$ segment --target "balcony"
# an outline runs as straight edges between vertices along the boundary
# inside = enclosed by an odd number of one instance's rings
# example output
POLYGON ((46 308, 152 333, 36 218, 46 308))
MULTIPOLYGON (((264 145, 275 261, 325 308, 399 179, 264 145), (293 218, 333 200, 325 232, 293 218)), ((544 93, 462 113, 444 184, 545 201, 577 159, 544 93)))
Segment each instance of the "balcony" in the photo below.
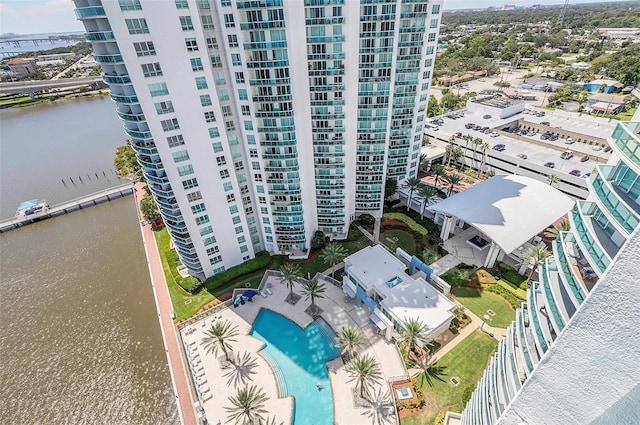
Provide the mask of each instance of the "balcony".
POLYGON ((110 96, 113 101, 118 103, 129 104, 134 104, 139 102, 139 101, 136 95, 120 95, 112 93, 111 92, 110 96))
POLYGON ((129 122, 139 122, 146 121, 144 114, 140 113, 123 113, 119 111, 117 111, 117 115, 123 120, 129 122))
POLYGON ((85 39, 89 41, 97 42, 104 41, 111 41, 116 40, 112 31, 102 31, 100 32, 87 32, 85 35, 85 39))
POLYGON ((108 84, 131 84, 131 80, 129 76, 127 75, 116 76, 110 75, 105 75, 107 74, 103 75, 103 80, 108 84))
POLYGON ((152 139, 152 135, 150 131, 141 131, 129 129, 125 127, 124 129, 127 134, 133 138, 142 139, 152 139))
POLYGON ((124 62, 123 57, 119 54, 106 54, 102 55, 95 55, 94 57, 96 62, 100 64, 107 64, 122 63, 124 62))
POLYGON ((623 155, 622 156, 626 158, 628 163, 635 168, 636 172, 640 172, 640 137, 638 133, 640 130, 640 123, 619 123, 614 131, 612 135, 613 142, 608 144, 623 155))
MULTIPOLYGON (((600 237, 597 241, 595 236, 596 232, 591 218, 585 215, 581 208, 574 207, 569 216, 574 233, 577 237, 578 242, 582 251, 587 254, 587 258, 590 264, 597 268, 600 273, 603 273, 611 262, 612 256, 607 253, 600 242, 600 237)), ((577 205, 581 206, 582 202, 577 205)))
POLYGON ((75 13, 78 20, 90 19, 99 18, 106 18, 106 14, 104 8, 100 6, 90 6, 88 7, 84 7, 75 9, 75 13))
POLYGON ((596 167, 596 173, 590 182, 591 192, 595 194, 597 202, 607 211, 624 230, 629 236, 640 223, 640 216, 637 211, 633 210, 630 205, 624 202, 623 195, 626 199, 626 194, 618 194, 614 185, 603 176, 603 171, 600 167, 596 167))

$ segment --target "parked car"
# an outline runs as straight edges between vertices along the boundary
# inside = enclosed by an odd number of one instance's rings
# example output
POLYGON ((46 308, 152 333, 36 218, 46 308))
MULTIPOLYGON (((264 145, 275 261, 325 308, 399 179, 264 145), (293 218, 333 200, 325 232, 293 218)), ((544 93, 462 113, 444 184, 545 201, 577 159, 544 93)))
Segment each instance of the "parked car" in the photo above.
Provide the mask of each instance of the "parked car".
POLYGON ((465 124, 465 128, 467 129, 471 129, 475 127, 475 124, 470 122, 470 123, 465 124))
POLYGON ((547 114, 543 111, 537 111, 535 114, 536 116, 541 117, 545 116, 547 114))
POLYGON ((590 156, 588 155, 584 155, 580 160, 580 162, 587 162, 590 158, 590 156))
POLYGON ((587 178, 591 176, 591 174, 589 171, 588 173, 582 174, 582 176, 581 177, 586 179, 587 178))
POLYGON ((572 151, 564 151, 560 156, 561 159, 566 160, 571 159, 574 155, 572 151))
POLYGON ((558 136, 554 134, 552 134, 549 136, 549 140, 554 141, 558 140, 558 136))
POLYGON ((453 134, 453 137, 457 138, 461 138, 462 137, 462 133, 461 132, 457 132, 453 134))
POLYGON ((555 163, 553 162, 547 162, 543 165, 546 167, 551 168, 555 168, 555 163))
POLYGON ((570 137, 569 137, 565 139, 565 144, 571 144, 575 143, 574 139, 573 139, 570 137))
POLYGON ((489 129, 489 127, 487 126, 482 126, 480 130, 483 132, 489 129))
POLYGON ((482 128, 482 126, 478 125, 474 125, 473 130, 481 130, 482 128))
POLYGON ((611 152, 612 149, 611 146, 607 146, 604 150, 605 153, 611 152))
POLYGON ((580 170, 575 169, 569 172, 569 174, 573 176, 580 177, 581 175, 581 174, 580 170))
POLYGON ((540 137, 541 140, 548 140, 550 137, 551 136, 547 133, 543 133, 540 137))
POLYGON ((499 136, 500 135, 499 133, 494 131, 495 132, 490 133, 490 137, 494 138, 499 136))
POLYGON ((595 151, 601 151, 603 149, 601 145, 596 144, 596 145, 593 146, 592 150, 595 151))
POLYGON ((492 149, 498 151, 504 151, 506 148, 507 147, 503 144, 495 144, 492 149))
POLYGON ((529 157, 525 154, 520 154, 516 156, 520 158, 524 160, 525 160, 529 157))
POLYGON ((550 124, 551 123, 547 121, 543 121, 539 124, 549 126, 550 124))

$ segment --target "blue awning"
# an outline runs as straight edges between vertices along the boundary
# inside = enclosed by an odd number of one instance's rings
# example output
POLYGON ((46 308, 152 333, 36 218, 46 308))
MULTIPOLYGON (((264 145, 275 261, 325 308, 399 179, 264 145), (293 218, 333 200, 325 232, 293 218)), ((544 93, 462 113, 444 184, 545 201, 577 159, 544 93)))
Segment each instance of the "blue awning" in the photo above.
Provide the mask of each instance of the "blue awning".
POLYGON ((18 210, 31 208, 37 206, 39 199, 34 199, 32 200, 24 201, 18 205, 18 210))

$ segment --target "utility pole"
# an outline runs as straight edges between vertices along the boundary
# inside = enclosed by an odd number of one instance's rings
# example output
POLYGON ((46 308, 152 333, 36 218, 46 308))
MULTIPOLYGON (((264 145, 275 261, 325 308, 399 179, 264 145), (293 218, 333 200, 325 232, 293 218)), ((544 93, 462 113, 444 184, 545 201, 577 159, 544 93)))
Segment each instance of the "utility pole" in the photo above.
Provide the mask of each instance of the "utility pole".
POLYGON ((565 0, 564 4, 559 15, 557 19, 556 24, 558 27, 559 28, 564 18, 567 8, 568 8, 569 0, 565 0))

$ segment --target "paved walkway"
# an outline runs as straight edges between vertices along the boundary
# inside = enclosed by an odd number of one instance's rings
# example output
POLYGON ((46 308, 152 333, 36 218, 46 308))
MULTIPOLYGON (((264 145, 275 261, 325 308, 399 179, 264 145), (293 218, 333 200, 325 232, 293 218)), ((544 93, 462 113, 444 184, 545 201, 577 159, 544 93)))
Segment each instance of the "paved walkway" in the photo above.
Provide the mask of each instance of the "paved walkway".
MULTIPOLYGON (((173 310, 170 297, 154 235, 150 225, 142 225, 141 231, 151 279, 153 291, 170 372, 174 389, 180 420, 183 425, 196 425, 197 423, 190 390, 182 357, 176 334, 176 329, 170 315, 173 310)), ((137 183, 133 185, 136 190, 134 194, 138 217, 142 220, 139 203, 145 192, 143 183, 137 183)))

